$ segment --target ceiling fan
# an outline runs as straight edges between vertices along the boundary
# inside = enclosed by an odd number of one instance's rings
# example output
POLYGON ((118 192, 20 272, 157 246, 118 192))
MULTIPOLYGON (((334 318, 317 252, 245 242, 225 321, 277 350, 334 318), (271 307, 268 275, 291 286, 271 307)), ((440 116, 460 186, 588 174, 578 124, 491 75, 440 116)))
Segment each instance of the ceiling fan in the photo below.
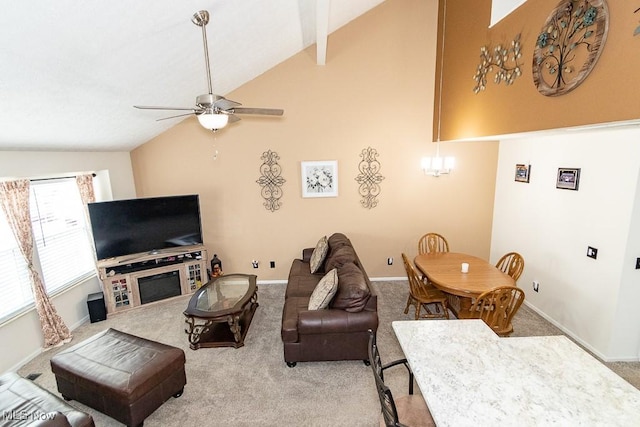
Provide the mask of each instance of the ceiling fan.
POLYGON ((241 120, 236 114, 266 115, 273 116, 282 116, 284 112, 282 109, 241 107, 242 104, 225 98, 219 95, 213 94, 206 32, 206 26, 209 21, 209 13, 205 10, 201 10, 192 16, 191 21, 202 29, 203 44, 208 85, 208 93, 196 97, 196 105, 192 107, 135 106, 134 107, 139 109, 162 110, 189 111, 188 113, 180 114, 168 117, 157 119, 159 121, 195 114, 202 126, 214 132, 225 127, 228 123, 232 123, 241 120))

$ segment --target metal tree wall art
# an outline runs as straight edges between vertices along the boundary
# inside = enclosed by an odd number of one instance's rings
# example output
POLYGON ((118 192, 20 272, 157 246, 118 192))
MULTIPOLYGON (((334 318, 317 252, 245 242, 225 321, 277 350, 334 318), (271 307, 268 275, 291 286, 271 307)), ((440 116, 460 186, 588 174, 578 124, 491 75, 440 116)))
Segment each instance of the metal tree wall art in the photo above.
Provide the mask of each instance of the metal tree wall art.
POLYGON ((606 0, 562 0, 552 12, 538 35, 533 57, 533 76, 534 82, 539 92, 546 96, 555 96, 564 94, 574 89, 584 81, 595 65, 601 53, 605 42, 608 29, 608 8, 606 0))
POLYGON ((519 33, 511 43, 509 48, 499 45, 492 49, 485 46, 481 47, 480 54, 480 63, 477 68, 474 78, 476 85, 473 90, 476 94, 486 89, 487 79, 487 74, 496 69, 494 79, 494 83, 498 84, 504 81, 506 85, 511 85, 521 74, 521 66, 524 65, 518 61, 522 56, 521 52, 520 35, 519 33))
POLYGON ((374 149, 370 147, 362 150, 360 156, 362 159, 359 163, 358 167, 360 174, 354 179, 360 184, 358 191, 362 198, 360 204, 367 209, 371 209, 377 206, 378 202, 377 197, 381 191, 380 182, 385 179, 380 173, 381 166, 377 158, 379 153, 374 149))
POLYGON ((282 185, 287 181, 281 176, 282 171, 280 166, 277 162, 280 158, 276 152, 269 150, 262 154, 261 159, 263 163, 260 167, 261 177, 256 181, 261 187, 261 195, 264 200, 263 206, 268 210, 273 212, 279 209, 281 205, 280 199, 283 197, 282 185))

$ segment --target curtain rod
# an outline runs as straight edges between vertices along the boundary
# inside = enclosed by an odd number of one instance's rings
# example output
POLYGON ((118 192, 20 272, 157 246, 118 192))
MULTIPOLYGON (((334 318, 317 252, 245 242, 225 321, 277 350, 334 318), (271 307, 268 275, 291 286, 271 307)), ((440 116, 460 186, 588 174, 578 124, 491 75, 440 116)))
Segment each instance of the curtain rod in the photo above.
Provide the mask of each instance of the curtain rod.
MULTIPOLYGON (((30 179, 29 181, 33 182, 38 181, 45 181, 49 180, 64 179, 75 178, 79 175, 75 175, 73 176, 65 176, 48 178, 44 178, 30 179)), ((94 173, 90 174, 94 177, 96 177, 96 174, 94 173)))

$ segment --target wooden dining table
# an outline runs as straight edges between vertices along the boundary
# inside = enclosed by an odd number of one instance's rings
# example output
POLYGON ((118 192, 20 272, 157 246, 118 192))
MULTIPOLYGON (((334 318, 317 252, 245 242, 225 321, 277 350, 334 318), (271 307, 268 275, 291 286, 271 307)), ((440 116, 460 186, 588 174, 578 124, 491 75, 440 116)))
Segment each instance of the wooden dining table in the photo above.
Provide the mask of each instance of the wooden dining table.
POLYGON ((471 318, 471 313, 470 309, 475 298, 486 291, 499 286, 515 286, 515 280, 485 260, 468 254, 451 252, 438 252, 436 253, 421 254, 415 257, 414 262, 416 266, 428 279, 432 283, 446 294, 448 306, 457 318, 471 318), (462 263, 469 263, 468 272, 462 273, 462 263))

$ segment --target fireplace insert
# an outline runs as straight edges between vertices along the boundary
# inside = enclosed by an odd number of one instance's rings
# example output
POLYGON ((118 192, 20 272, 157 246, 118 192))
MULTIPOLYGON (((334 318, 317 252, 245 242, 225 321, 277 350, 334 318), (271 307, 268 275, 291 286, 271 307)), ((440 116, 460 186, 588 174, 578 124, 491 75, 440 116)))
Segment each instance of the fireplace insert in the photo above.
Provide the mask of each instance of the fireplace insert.
POLYGON ((137 279, 141 305, 144 304, 160 300, 167 298, 181 295, 180 276, 178 270, 149 276, 137 279))

